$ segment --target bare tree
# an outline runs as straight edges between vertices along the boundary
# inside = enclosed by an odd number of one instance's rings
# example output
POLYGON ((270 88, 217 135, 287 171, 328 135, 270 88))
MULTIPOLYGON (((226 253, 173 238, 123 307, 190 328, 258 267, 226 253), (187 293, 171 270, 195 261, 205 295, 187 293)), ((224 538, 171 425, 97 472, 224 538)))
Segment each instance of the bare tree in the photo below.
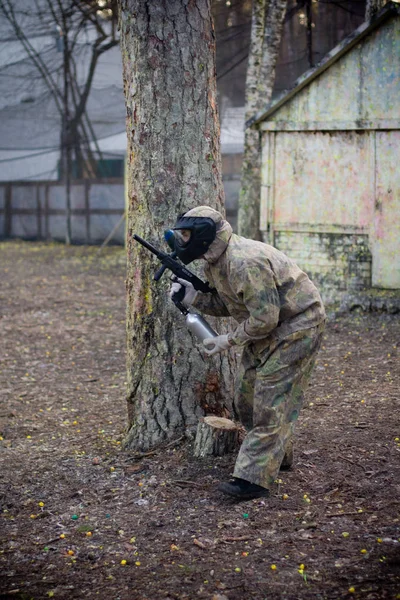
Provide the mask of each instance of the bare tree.
MULTIPOLYGON (((245 116, 246 122, 265 106, 271 99, 275 77, 275 69, 279 51, 287 0, 253 0, 251 39, 246 81, 246 101, 245 116)), ((260 239, 259 224, 260 178, 260 163, 259 132, 248 128, 245 132, 244 154, 241 181, 241 189, 239 198, 238 227, 240 234, 254 239, 260 239)))
POLYGON ((72 175, 72 163, 74 155, 78 174, 93 174, 95 161, 91 148, 90 141, 96 142, 86 109, 98 60, 103 53, 118 44, 116 32, 116 0, 36 0, 35 5, 19 0, 0 0, 0 13, 7 21, 16 38, 22 46, 28 64, 33 67, 40 79, 42 89, 47 91, 57 108, 61 121, 60 142, 61 164, 61 174, 66 186, 66 244, 71 242, 71 221, 70 186, 72 175), (41 35, 50 39, 53 35, 58 52, 49 52, 48 44, 38 50, 33 38, 41 35), (82 46, 89 44, 91 49, 87 69, 82 69, 81 62, 83 52, 82 46))
POLYGON ((208 204, 222 211, 224 201, 219 140, 219 126, 216 97, 215 42, 209 0, 119 0, 121 43, 127 116, 129 175, 127 306, 127 349, 129 429, 125 444, 133 448, 146 449, 192 430, 203 412, 225 415, 231 403, 231 386, 232 376, 227 359, 206 360, 184 325, 182 317, 166 295, 170 283, 166 277, 156 285, 152 278, 157 265, 151 255, 135 242, 132 236, 135 232, 160 248, 163 230, 175 222, 177 215, 199 205, 208 204))

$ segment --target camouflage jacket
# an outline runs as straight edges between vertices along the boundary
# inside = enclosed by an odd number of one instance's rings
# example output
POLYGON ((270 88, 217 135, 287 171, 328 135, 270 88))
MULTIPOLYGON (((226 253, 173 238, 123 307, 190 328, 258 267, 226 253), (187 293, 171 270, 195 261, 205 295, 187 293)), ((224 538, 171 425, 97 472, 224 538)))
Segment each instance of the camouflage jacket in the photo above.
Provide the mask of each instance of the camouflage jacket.
POLYGON ((197 292, 193 306, 207 314, 217 316, 232 316, 239 325, 227 336, 231 344, 242 345, 254 343, 255 350, 260 350, 268 344, 272 338, 282 338, 297 331, 308 329, 322 323, 325 319, 324 307, 318 290, 308 277, 296 264, 280 251, 264 243, 247 239, 232 233, 231 227, 227 221, 222 221, 222 227, 217 233, 217 237, 204 257, 206 261, 205 274, 211 285, 215 287, 218 293, 214 295, 197 292))

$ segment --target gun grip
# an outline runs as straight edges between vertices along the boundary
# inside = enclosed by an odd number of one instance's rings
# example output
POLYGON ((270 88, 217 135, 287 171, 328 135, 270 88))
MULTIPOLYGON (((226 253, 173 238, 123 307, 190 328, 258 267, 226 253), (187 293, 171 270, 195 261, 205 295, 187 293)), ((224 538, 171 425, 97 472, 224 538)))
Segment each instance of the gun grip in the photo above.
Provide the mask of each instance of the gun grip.
POLYGON ((183 286, 181 286, 179 290, 173 294, 172 299, 174 303, 180 302, 184 299, 185 293, 185 287, 183 286))
POLYGON ((154 275, 154 281, 159 281, 159 280, 162 276, 167 268, 167 266, 163 265, 156 271, 156 272, 154 275))

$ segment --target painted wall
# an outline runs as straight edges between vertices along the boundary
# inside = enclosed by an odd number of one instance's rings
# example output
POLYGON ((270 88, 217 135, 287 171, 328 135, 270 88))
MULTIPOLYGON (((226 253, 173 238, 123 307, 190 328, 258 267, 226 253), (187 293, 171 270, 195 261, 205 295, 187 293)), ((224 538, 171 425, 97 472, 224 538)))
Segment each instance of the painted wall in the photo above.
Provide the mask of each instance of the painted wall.
POLYGON ((274 245, 291 257, 308 275, 321 290, 325 303, 330 304, 338 301, 345 292, 365 289, 371 287, 371 256, 368 244, 368 236, 360 234, 346 234, 323 232, 298 232, 281 230, 274 233, 274 245))
POLYGON ((339 300, 347 290, 371 286, 390 289, 400 289, 400 16, 392 18, 358 44, 262 123, 262 155, 263 163, 260 226, 265 239, 287 253, 322 286, 323 294, 327 301, 339 300))

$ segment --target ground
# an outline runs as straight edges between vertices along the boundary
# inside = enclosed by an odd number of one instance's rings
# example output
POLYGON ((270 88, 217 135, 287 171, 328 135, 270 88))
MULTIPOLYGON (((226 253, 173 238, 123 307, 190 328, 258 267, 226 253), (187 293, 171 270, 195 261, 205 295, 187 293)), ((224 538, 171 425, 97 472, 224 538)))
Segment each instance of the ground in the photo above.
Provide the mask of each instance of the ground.
POLYGON ((353 313, 330 319, 323 345, 297 429, 295 469, 281 473, 270 498, 237 503, 223 497, 216 489, 217 482, 229 477, 235 457, 193 459, 191 443, 183 440, 141 457, 122 448, 127 412, 124 397, 125 359, 125 261, 123 248, 92 248, 22 242, 0 243, 1 364, 0 369, 1 500, 0 599, 93 598, 119 600, 198 599, 230 600, 363 598, 372 599, 400 599, 400 510, 399 315, 353 313))

